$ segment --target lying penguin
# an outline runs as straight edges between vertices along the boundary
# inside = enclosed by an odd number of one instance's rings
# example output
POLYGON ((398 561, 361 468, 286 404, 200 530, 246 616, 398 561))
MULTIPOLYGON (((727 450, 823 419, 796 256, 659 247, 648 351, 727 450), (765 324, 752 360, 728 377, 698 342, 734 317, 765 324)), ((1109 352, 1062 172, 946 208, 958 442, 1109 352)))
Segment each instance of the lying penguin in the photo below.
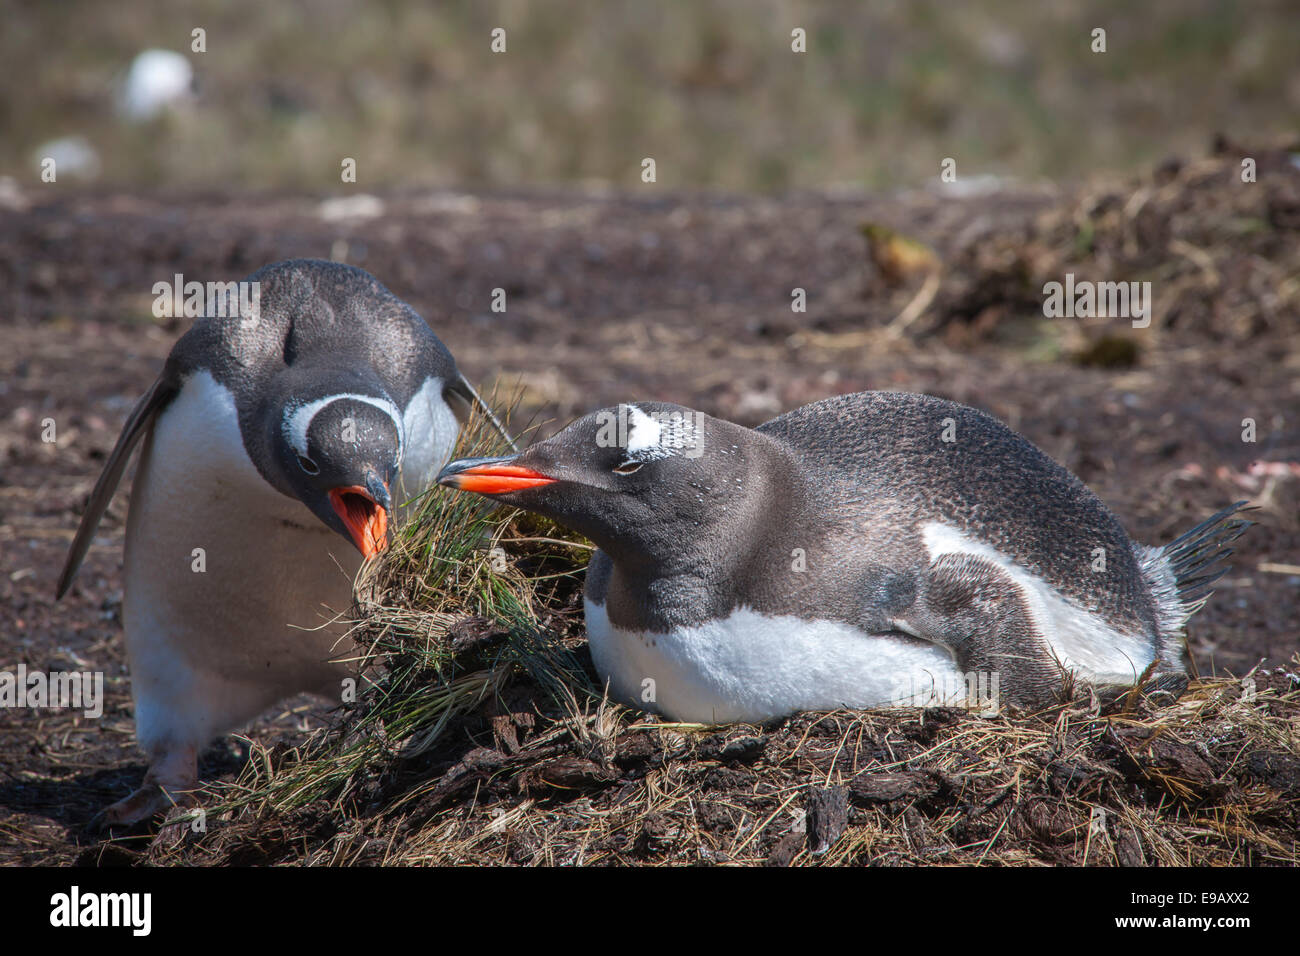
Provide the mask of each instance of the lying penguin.
POLYGON ((308 691, 338 698, 354 649, 335 617, 350 607, 352 579, 363 561, 386 547, 389 519, 407 499, 425 490, 451 454, 459 429, 475 405, 500 427, 458 369, 452 356, 419 315, 361 269, 324 261, 296 260, 269 265, 246 279, 261 291, 255 314, 237 314, 233 304, 197 321, 172 349, 161 375, 131 413, 90 498, 58 584, 59 598, 67 591, 136 445, 143 443, 126 525, 123 616, 139 743, 150 761, 143 787, 104 813, 106 823, 134 823, 168 807, 197 785, 196 755, 214 737, 242 725, 284 697, 308 691))
POLYGON ((438 482, 541 513, 586 535, 599 546, 588 570, 585 609, 592 656, 598 672, 620 701, 689 722, 759 721, 801 710, 1000 701, 1035 707, 1056 698, 1068 678, 1107 688, 1145 682, 1176 691, 1186 685, 1184 622, 1203 605, 1234 540, 1250 522, 1232 519, 1239 502, 1162 548, 1131 542, 1112 513, 1078 479, 1005 425, 975 409, 920 394, 869 392, 821 400, 751 430, 677 406, 645 403, 596 411, 515 457, 453 461, 438 482))

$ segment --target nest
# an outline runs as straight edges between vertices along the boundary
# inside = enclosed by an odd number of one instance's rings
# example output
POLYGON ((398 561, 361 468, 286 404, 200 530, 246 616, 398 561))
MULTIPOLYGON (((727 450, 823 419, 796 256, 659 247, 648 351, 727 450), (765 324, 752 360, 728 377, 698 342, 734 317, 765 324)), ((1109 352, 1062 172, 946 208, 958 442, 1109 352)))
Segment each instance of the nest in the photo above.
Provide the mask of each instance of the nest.
MULTIPOLYGON (((919 709, 802 714, 761 726, 708 727, 670 723, 610 704, 597 685, 583 646, 580 591, 588 544, 528 514, 504 514, 473 495, 430 494, 381 561, 366 568, 358 582, 355 634, 372 664, 356 701, 300 748, 254 746, 239 779, 212 784, 197 833, 192 811, 178 812, 147 854, 152 861, 197 864, 643 864, 1294 865, 1300 857, 1300 678, 1283 670, 1253 672, 1242 680, 1197 680, 1178 701, 1133 693, 1104 704, 1088 693, 1038 713, 919 709)), ((473 423, 464 438, 465 455, 501 451, 483 423, 473 423)))

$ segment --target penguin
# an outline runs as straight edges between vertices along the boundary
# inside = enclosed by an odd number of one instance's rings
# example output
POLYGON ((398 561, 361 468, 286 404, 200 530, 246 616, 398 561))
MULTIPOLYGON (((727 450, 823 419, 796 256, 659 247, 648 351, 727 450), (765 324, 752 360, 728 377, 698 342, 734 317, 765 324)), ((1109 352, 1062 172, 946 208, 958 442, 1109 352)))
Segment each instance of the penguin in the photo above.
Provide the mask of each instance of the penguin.
POLYGON ((980 410, 930 396, 893 392, 864 392, 820 400, 751 429, 675 405, 642 402, 599 410, 516 456, 453 461, 441 471, 438 483, 542 514, 589 537, 598 547, 586 574, 585 615, 593 664, 614 699, 679 721, 706 724, 764 721, 799 711, 937 705, 1042 707, 1083 682, 1103 689, 1143 685, 1178 694, 1187 682, 1184 625, 1206 600, 1234 540, 1250 522, 1235 518, 1241 501, 1162 548, 1132 542, 1111 512, 1081 481, 1020 435, 980 410))
POLYGON ((391 518, 433 483, 473 406, 502 428, 458 369, 450 352, 418 314, 362 269, 327 261, 293 260, 272 264, 225 288, 173 347, 160 375, 131 412, 90 497, 57 585, 58 598, 66 594, 136 446, 141 446, 125 531, 123 619, 138 742, 150 762, 142 788, 104 810, 99 824, 134 824, 191 798, 197 783, 197 755, 212 739, 246 723, 282 699, 304 691, 339 698, 343 678, 355 675, 355 648, 338 616, 350 607, 352 581, 361 564, 385 548, 391 518))

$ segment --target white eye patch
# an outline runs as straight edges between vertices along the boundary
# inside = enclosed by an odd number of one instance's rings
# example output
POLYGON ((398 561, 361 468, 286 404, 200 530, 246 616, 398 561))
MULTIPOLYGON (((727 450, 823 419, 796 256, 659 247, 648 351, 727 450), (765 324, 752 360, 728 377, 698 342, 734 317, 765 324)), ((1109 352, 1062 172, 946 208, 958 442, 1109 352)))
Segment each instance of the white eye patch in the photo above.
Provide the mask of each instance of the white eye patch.
POLYGON ((626 449, 630 456, 635 456, 639 453, 649 453, 660 448, 662 428, 658 420, 648 415, 633 405, 626 406, 628 414, 628 424, 626 449))
POLYGON ((695 419, 690 415, 676 412, 647 414, 635 405, 625 406, 628 421, 626 448, 628 461, 643 462, 658 460, 672 455, 683 454, 687 457, 698 457, 701 450, 699 441, 700 435, 695 419))

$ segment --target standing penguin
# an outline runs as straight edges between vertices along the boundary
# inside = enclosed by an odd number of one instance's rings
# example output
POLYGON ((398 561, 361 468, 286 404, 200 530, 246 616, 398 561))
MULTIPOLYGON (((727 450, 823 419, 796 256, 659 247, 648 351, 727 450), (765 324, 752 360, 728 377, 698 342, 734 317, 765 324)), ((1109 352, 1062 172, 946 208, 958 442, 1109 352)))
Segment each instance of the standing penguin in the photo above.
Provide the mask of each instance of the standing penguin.
POLYGON ((589 536, 599 547, 587 571, 586 620, 594 664, 618 700, 691 722, 759 721, 801 710, 996 701, 1034 707, 1058 696, 1068 676, 1100 686, 1132 686, 1144 678, 1173 691, 1186 684, 1184 623, 1206 600, 1231 542, 1247 525, 1232 506, 1162 549, 1139 546, 1082 482, 1004 424, 973 408, 918 394, 872 392, 840 396, 806 406, 752 430, 673 405, 642 403, 597 411, 515 457, 453 461, 438 482, 544 514, 589 536))
POLYGON ((386 547, 389 518, 408 499, 426 489, 448 457, 472 405, 487 411, 443 344, 418 314, 361 269, 324 261, 294 260, 267 266, 245 279, 257 307, 240 315, 237 297, 230 291, 175 344, 160 376, 130 415, 91 495, 59 581, 58 597, 67 591, 136 445, 143 442, 126 525, 123 616, 139 743, 150 761, 143 787, 105 811, 107 823, 135 823, 165 808, 197 783, 197 754, 213 737, 242 725, 281 699, 299 692, 338 693, 354 648, 336 617, 350 606, 352 580, 361 563, 386 547))

